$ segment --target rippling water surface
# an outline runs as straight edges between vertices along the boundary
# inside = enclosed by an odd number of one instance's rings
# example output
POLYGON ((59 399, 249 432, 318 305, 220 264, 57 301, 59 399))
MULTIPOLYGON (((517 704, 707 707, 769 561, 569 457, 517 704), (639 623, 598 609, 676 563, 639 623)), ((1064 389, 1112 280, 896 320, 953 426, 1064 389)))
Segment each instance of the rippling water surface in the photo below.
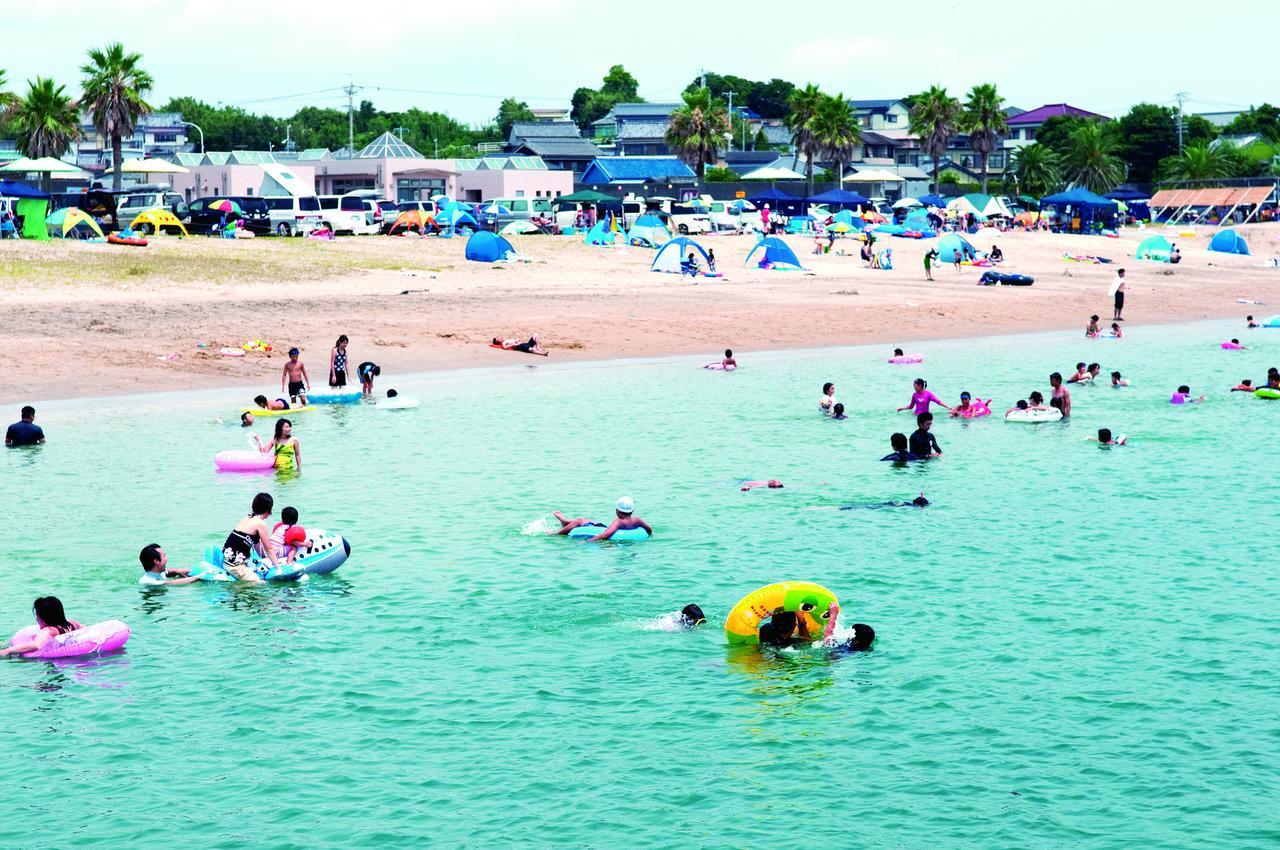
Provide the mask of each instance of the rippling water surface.
POLYGON ((1279 843, 1280 700, 1276 683, 1280 585, 1270 544, 1278 489, 1271 465, 1280 405, 1226 391, 1280 361, 1280 336, 1252 336, 1253 351, 1218 350, 1237 324, 1134 330, 1120 343, 1057 335, 924 344, 925 365, 893 368, 880 348, 750 355, 736 374, 706 373, 689 360, 564 367, 512 357, 513 369, 381 381, 424 399, 421 409, 392 413, 361 405, 296 415, 306 471, 295 479, 213 473, 212 454, 245 445, 245 433, 212 417, 232 418, 239 398, 223 393, 41 405, 49 445, 0 455, 3 506, 0 614, 8 633, 27 623, 31 598, 53 592, 82 623, 120 617, 134 629, 124 653, 77 662, 0 663, 0 772, 7 790, 0 846, 198 847, 459 846, 753 846, 795 842, 874 847, 1274 847, 1279 843), (174 563, 194 564, 207 543, 219 543, 260 488, 300 510, 303 524, 347 534, 354 554, 334 575, 291 586, 139 588, 136 551, 148 541, 165 544, 174 563), (900 469, 879 462, 918 373, 949 402, 964 388, 1006 406, 1081 359, 1125 372, 1132 388, 1079 387, 1071 423, 1027 427, 993 419, 935 424, 945 458, 900 469), (726 647, 719 623, 736 600, 759 585, 785 579, 817 580, 839 595, 847 619, 871 623, 880 635, 873 653, 832 661, 820 650, 772 657, 726 647), (624 492, 658 533, 644 545, 583 545, 531 533, 554 507, 603 519, 624 492), (666 633, 653 619, 695 601, 713 622, 696 633, 666 633), (834 423, 816 415, 819 387, 832 379, 852 418, 834 423), (1102 425, 1130 435, 1132 446, 1106 450, 1084 440, 1102 425), (1211 398, 1197 407, 1170 407, 1169 393, 1184 381, 1211 398), (927 510, 862 508, 923 493, 934 502, 927 510), (782 478, 785 490, 739 492, 740 479, 782 478))

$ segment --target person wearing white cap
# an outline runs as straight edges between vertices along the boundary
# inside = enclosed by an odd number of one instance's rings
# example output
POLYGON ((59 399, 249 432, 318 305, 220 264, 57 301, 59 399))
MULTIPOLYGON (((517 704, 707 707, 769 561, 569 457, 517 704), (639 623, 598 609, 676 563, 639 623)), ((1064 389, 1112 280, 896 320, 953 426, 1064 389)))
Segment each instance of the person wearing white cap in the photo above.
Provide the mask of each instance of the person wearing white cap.
POLYGON ((652 537, 653 530, 644 520, 634 515, 635 507, 634 502, 628 495, 618 498, 615 507, 616 518, 607 526, 583 517, 567 519, 560 510, 553 511, 553 515, 562 526, 557 530, 548 533, 556 535, 568 535, 572 530, 584 526, 595 526, 601 528, 601 532, 590 538, 588 542, 607 540, 619 531, 640 528, 652 537))

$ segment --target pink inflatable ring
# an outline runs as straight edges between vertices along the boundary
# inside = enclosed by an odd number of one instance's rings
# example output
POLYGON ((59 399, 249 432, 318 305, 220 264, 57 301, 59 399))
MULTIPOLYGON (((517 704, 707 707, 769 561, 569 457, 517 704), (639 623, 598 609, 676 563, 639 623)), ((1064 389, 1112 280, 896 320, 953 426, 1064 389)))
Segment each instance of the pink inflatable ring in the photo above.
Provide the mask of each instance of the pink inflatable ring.
POLYGON ((214 458, 215 467, 220 471, 239 472, 255 472, 273 469, 275 464, 275 459, 272 453, 253 450, 229 450, 217 453, 214 458))
MULTIPOLYGON (((109 620, 52 637, 37 650, 23 655, 27 658, 49 659, 73 657, 117 650, 124 646, 130 636, 130 628, 120 620, 109 620)), ((10 640, 10 646, 32 642, 40 630, 38 626, 33 625, 17 631, 10 640)))
POLYGON ((887 363, 896 365, 917 364, 923 362, 925 356, 920 353, 912 353, 892 357, 888 359, 887 363))

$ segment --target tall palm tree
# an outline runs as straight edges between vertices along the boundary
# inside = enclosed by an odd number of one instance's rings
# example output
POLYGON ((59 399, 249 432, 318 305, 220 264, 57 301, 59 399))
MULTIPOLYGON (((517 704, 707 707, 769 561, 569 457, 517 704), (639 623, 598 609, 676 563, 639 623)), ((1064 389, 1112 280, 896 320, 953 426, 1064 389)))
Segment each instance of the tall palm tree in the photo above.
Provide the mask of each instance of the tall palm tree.
POLYGON ((4 69, 0 69, 0 123, 5 118, 16 99, 14 95, 6 90, 7 81, 6 77, 6 73, 4 69))
POLYGON ((684 105, 672 112, 669 127, 664 138, 668 145, 675 150, 680 158, 695 169, 700 181, 704 176, 706 164, 715 161, 717 152, 725 142, 725 135, 730 129, 730 120, 726 109, 715 100, 708 89, 697 88, 684 95, 684 105))
POLYGON ((1188 180, 1206 180, 1231 176, 1234 164, 1230 155, 1223 146, 1213 146, 1206 142, 1187 146, 1181 155, 1167 160, 1161 170, 1164 179, 1188 180))
POLYGON ((37 77, 34 82, 28 81, 29 89, 25 97, 19 99, 14 109, 11 129, 16 136, 18 148, 26 155, 33 158, 48 156, 60 157, 80 135, 78 115, 75 102, 65 92, 65 86, 57 85, 52 79, 37 77))
POLYGON ((1007 117, 1004 111, 1004 101, 994 84, 985 83, 973 86, 963 107, 962 127, 969 134, 973 149, 979 154, 981 163, 981 183, 983 195, 988 191, 988 157, 998 146, 1003 135, 1008 132, 1007 117))
POLYGON ((1067 150, 1063 160, 1064 169, 1068 181, 1099 194, 1109 191, 1124 180, 1125 170, 1120 158, 1115 155, 1116 143, 1099 122, 1089 121, 1082 124, 1072 132, 1067 150))
POLYGON ((855 112, 850 107, 842 93, 823 97, 811 122, 812 133, 816 146, 821 153, 831 157, 837 164, 836 175, 842 175, 845 164, 851 159, 854 150, 861 142, 861 134, 855 112))
POLYGON ((1042 144, 1035 143, 1018 149, 1015 153, 1012 167, 1017 179, 1018 191, 1038 197, 1053 193, 1062 183, 1059 158, 1051 148, 1042 144))
POLYGON ((935 85, 928 90, 916 96, 909 114, 909 131, 919 139, 923 150, 932 158, 933 193, 938 192, 940 159, 946 154, 948 139, 960 128, 961 108, 959 101, 948 94, 946 88, 935 85))
POLYGON ((112 147, 113 189, 117 191, 121 189, 122 137, 133 134, 138 119, 152 108, 144 100, 154 83, 150 74, 141 68, 141 54, 127 53, 122 44, 115 42, 103 48, 88 51, 89 62, 81 66, 83 94, 82 105, 89 113, 98 132, 109 139, 112 147))
POLYGON ((821 149, 813 132, 813 124, 824 100, 825 96, 815 84, 808 84, 802 89, 795 89, 788 98, 789 111, 785 119, 785 124, 792 131, 793 143, 798 153, 806 156, 806 180, 812 193, 813 163, 821 149))

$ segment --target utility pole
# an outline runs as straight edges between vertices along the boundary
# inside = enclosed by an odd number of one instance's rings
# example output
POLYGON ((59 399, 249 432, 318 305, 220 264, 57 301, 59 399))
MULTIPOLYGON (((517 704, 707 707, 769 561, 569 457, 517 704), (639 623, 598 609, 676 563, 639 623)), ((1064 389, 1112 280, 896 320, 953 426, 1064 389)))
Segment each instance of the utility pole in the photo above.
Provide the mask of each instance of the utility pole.
POLYGON ((1189 97, 1189 92, 1181 91, 1176 93, 1175 98, 1178 105, 1177 125, 1178 137, 1178 150, 1180 156, 1183 152, 1183 105, 1189 97))
MULTIPOLYGON (((734 93, 731 88, 728 92, 728 114, 730 126, 729 129, 729 139, 732 140, 732 132, 733 104, 733 97, 734 93)), ((727 147, 731 150, 731 142, 727 147)))
POLYGON ((348 148, 351 156, 354 156, 354 94, 362 88, 354 85, 351 75, 349 75, 349 81, 348 85, 344 90, 348 97, 349 140, 348 148))

